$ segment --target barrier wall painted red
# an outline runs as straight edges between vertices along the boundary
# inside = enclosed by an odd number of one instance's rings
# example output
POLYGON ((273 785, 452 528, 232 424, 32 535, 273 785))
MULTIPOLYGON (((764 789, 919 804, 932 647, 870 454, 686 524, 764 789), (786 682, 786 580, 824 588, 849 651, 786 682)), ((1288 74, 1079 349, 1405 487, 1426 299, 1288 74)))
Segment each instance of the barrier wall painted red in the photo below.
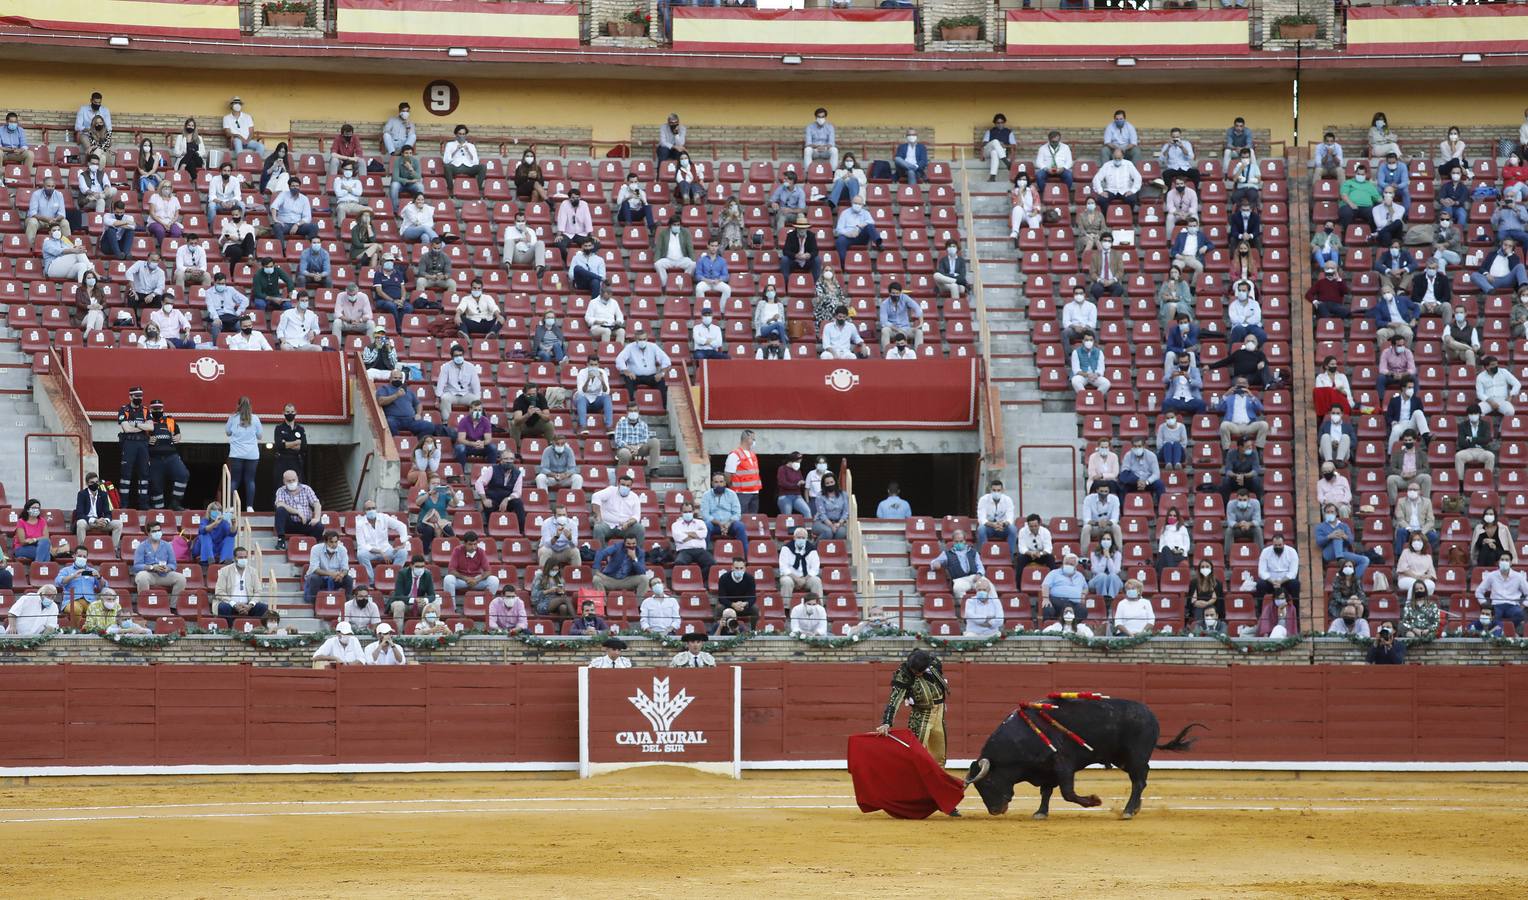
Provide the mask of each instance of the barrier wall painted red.
POLYGON ((280 420, 285 404, 296 401, 306 422, 349 422, 350 416, 346 353, 253 353, 230 351, 104 349, 87 347, 67 349, 65 362, 74 387, 90 419, 114 419, 131 386, 144 387, 146 404, 155 399, 164 400, 167 414, 184 421, 226 421, 238 396, 250 396, 254 413, 263 417, 268 428, 280 420))
MULTIPOLYGON (((571 666, 421 666, 398 669, 289 670, 215 666, 114 667, 62 665, 0 668, 0 766, 462 762, 574 762, 578 759, 576 669, 571 666)), ((1143 700, 1153 707, 1167 734, 1194 720, 1210 728, 1187 759, 1261 761, 1528 761, 1528 667, 1315 667, 1087 665, 1016 666, 950 663, 946 669, 953 689, 947 714, 951 758, 969 758, 1016 703, 1062 689, 1086 689, 1143 700)), ((847 734, 876 726, 886 697, 891 664, 760 663, 743 665, 743 759, 749 761, 842 759, 847 734)))

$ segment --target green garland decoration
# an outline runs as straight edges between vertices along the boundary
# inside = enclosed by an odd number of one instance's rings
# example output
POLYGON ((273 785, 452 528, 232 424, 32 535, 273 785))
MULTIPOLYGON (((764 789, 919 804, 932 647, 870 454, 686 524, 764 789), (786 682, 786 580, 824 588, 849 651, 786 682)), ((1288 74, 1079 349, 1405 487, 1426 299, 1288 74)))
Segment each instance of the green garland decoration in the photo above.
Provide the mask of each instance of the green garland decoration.
MULTIPOLYGON (((757 635, 753 632, 745 632, 735 636, 724 638, 709 637, 705 643, 704 652, 724 652, 735 648, 750 641, 757 635)), ((683 637, 646 630, 635 630, 626 633, 631 636, 642 636, 656 641, 666 648, 679 650, 684 648, 683 637)))
POLYGON ((959 653, 987 649, 1006 639, 1008 635, 1002 631, 998 633, 984 638, 973 638, 957 637, 945 638, 927 634, 919 636, 923 642, 936 649, 959 653))
POLYGON ((326 640, 333 633, 325 631, 287 635, 272 635, 259 632, 223 631, 220 633, 240 642, 256 648, 273 650, 316 645, 326 640))
POLYGON ((508 636, 531 648, 542 650, 561 651, 594 650, 599 648, 599 643, 586 636, 568 637, 544 637, 523 632, 509 634, 502 630, 492 630, 486 634, 508 636))
POLYGON ((439 635, 395 635, 392 642, 402 648, 414 650, 431 650, 454 646, 460 639, 462 634, 454 632, 439 635))
POLYGON ((1069 642, 1084 647, 1111 652, 1132 648, 1147 643, 1155 636, 1151 631, 1144 631, 1135 635, 1126 637, 1085 637, 1072 632, 1061 632, 1060 636, 1069 642))
POLYGON ((1295 647, 1314 634, 1310 632, 1290 636, 1280 639, 1248 639, 1236 640, 1226 634, 1220 633, 1205 636, 1213 638, 1220 645, 1243 654, 1255 653, 1278 653, 1295 647))
POLYGON ((121 646, 142 649, 161 649, 167 647, 180 639, 181 635, 178 631, 165 634, 122 634, 110 635, 103 630, 93 632, 108 641, 121 646))
POLYGON ((806 635, 797 633, 788 635, 792 640, 814 648, 831 649, 842 649, 862 642, 863 638, 859 635, 829 636, 806 635))
POLYGON ((25 636, 0 636, 0 652, 11 652, 33 650, 49 642, 61 632, 56 630, 35 635, 25 636))
MULTIPOLYGON (((1366 650, 1374 645, 1374 639, 1351 634, 1335 634, 1328 632, 1307 632, 1305 636, 1314 637, 1323 637, 1341 639, 1358 647, 1366 650)), ((1398 636, 1395 640, 1409 648, 1426 645, 1436 640, 1436 635, 1430 633, 1422 636, 1407 638, 1398 636)))

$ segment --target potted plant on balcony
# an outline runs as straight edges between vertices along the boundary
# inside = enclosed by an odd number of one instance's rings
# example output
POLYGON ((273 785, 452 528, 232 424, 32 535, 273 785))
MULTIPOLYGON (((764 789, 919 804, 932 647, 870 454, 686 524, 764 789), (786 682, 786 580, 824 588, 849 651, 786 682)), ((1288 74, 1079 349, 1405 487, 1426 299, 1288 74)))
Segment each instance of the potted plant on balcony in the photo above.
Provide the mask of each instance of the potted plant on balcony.
POLYGON ((627 37, 637 37, 647 35, 649 29, 650 17, 640 9, 633 8, 620 20, 607 22, 607 31, 610 36, 627 37))
POLYGON ((263 4, 264 25, 278 27, 304 27, 308 22, 308 17, 311 7, 309 3, 298 0, 276 0, 263 4))
POLYGON ((942 18, 938 23, 941 39, 947 41, 974 41, 980 38, 983 21, 981 17, 974 15, 942 18))
POLYGON ((1318 20, 1311 14, 1286 15, 1278 18, 1274 21, 1277 37, 1292 40, 1316 38, 1319 34, 1320 28, 1318 20))

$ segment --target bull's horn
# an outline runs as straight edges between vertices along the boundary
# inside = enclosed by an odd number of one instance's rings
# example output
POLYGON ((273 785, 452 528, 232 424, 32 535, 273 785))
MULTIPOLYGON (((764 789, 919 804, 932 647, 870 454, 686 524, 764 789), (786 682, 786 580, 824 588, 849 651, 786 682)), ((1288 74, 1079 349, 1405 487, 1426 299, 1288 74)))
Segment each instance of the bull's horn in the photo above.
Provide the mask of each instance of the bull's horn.
POLYGON ((978 762, 978 768, 977 773, 973 776, 969 777, 964 781, 968 785, 980 781, 988 775, 990 770, 990 761, 986 758, 981 758, 978 762))

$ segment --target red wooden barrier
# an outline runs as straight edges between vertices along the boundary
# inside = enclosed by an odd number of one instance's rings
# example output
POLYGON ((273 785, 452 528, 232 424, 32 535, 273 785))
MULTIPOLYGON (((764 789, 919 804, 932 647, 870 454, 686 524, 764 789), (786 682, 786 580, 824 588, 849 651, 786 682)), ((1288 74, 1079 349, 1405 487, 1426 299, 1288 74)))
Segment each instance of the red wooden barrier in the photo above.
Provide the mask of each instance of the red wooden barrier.
MULTIPOLYGON (((0 766, 385 763, 390 762, 574 762, 578 759, 576 669, 572 666, 417 666, 402 668, 319 670, 215 666, 122 667, 59 665, 0 667, 0 766)), ((1528 713, 1519 710, 1528 694, 1528 667, 1188 666, 1101 665, 980 665, 951 661, 946 670, 953 688, 947 714, 951 758, 969 758, 1015 705, 1054 690, 1093 690, 1148 702, 1168 735, 1192 720, 1210 727, 1188 759, 1258 761, 1528 761, 1528 713)), ((743 759, 749 761, 842 759, 846 734, 875 727, 888 692, 892 664, 755 663, 743 665, 743 759)))

